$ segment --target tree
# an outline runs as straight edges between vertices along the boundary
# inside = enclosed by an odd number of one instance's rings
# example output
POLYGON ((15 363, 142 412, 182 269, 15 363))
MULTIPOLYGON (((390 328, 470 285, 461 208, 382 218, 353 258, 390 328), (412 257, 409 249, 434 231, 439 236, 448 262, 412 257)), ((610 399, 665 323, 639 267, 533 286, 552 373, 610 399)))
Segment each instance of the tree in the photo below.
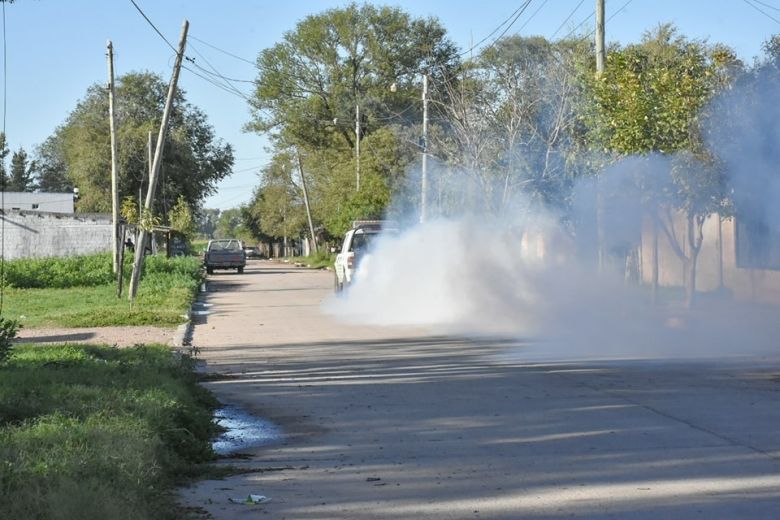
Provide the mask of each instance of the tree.
POLYGON ((171 228, 185 236, 188 241, 192 240, 196 231, 194 219, 188 203, 186 201, 183 196, 179 196, 175 205, 170 211, 168 215, 169 224, 171 228))
POLYGON ((220 215, 220 209, 214 209, 202 208, 196 212, 196 225, 197 231, 201 236, 209 239, 214 238, 214 233, 217 227, 217 223, 220 215))
POLYGON ((54 135, 49 137, 40 145, 36 148, 35 152, 36 178, 38 190, 42 192, 72 192, 73 186, 68 177, 68 168, 62 147, 62 142, 57 136, 59 129, 54 135))
MULTIPOLYGON (((458 61, 456 48, 445 36, 445 31, 436 19, 415 19, 398 8, 351 4, 343 8, 333 9, 305 18, 276 45, 261 52, 258 58, 257 86, 251 105, 253 116, 248 128, 255 131, 272 133, 275 153, 283 163, 291 148, 298 148, 304 157, 313 207, 328 208, 326 225, 331 233, 341 233, 346 220, 367 216, 358 212, 383 213, 388 201, 387 191, 398 185, 418 149, 407 145, 405 153, 397 154, 401 140, 399 132, 387 132, 391 125, 398 128, 422 122, 420 97, 422 72, 441 79, 458 61), (360 187, 357 191, 355 145, 355 124, 358 107, 360 114, 360 187), (400 157, 391 170, 370 159, 373 154, 400 157), (381 130, 384 135, 373 138, 381 130)), ((297 224, 299 189, 292 174, 262 182, 252 213, 261 212, 261 228, 267 230, 292 230, 297 224), (288 203, 295 204, 288 213, 281 207, 288 203)))
POLYGON ((447 78, 444 84, 449 102, 435 104, 448 125, 448 132, 442 134, 443 142, 439 146, 448 163, 460 169, 475 180, 475 184, 483 196, 482 209, 495 213, 506 211, 515 194, 540 205, 562 207, 565 203, 572 182, 567 162, 574 150, 573 129, 577 121, 575 105, 579 92, 576 80, 574 62, 586 49, 581 42, 571 41, 550 42, 541 37, 514 36, 501 39, 486 49, 475 59, 466 63, 457 77, 447 78))
POLYGON ((34 180, 34 172, 36 168, 35 162, 29 162, 27 154, 21 146, 18 151, 13 153, 11 164, 11 174, 6 189, 10 191, 23 192, 30 192, 35 190, 36 186, 34 180))
POLYGON ((9 182, 9 180, 5 164, 5 160, 9 153, 10 152, 7 145, 6 137, 4 133, 0 132, 0 184, 5 191, 9 182))
MULTIPOLYGON (((185 101, 183 90, 178 90, 174 99, 154 212, 165 213, 180 194, 190 206, 195 206, 216 189, 216 183, 230 173, 233 162, 232 147, 217 139, 203 112, 185 101)), ((110 156, 107 90, 105 86, 97 84, 89 88, 86 95, 46 144, 46 151, 64 165, 68 180, 80 190, 79 210, 104 213, 111 210, 110 156)), ((151 73, 128 73, 116 81, 116 108, 118 133, 120 198, 138 194, 140 185, 148 175, 147 133, 157 134, 165 101, 167 87, 159 76, 151 73)))
MULTIPOLYGON (((594 102, 585 106, 583 118, 586 122, 591 145, 605 151, 615 159, 632 155, 662 154, 671 157, 670 167, 662 172, 654 171, 654 175, 663 174, 661 179, 637 178, 637 184, 649 215, 665 236, 685 267, 686 303, 692 306, 696 287, 696 264, 703 237, 703 225, 707 216, 713 213, 724 214, 728 206, 722 166, 703 144, 701 133, 701 116, 707 104, 719 90, 729 83, 737 63, 733 52, 723 46, 688 40, 678 34, 672 25, 661 25, 653 32, 645 34, 640 43, 609 52, 607 72, 599 76, 587 72, 584 76, 585 89, 594 102), (674 231, 672 210, 681 211, 686 221, 686 234, 689 247, 683 245, 681 236, 674 231)), ((657 264, 653 270, 654 287, 657 283, 657 264)))

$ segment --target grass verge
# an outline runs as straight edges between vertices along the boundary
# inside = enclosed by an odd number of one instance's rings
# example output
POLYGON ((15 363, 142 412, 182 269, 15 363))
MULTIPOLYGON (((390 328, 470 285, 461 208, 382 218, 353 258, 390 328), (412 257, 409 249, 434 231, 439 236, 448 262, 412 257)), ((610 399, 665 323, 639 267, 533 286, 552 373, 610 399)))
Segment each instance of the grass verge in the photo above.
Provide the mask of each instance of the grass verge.
POLYGON ((298 263, 303 264, 310 268, 324 268, 330 266, 332 266, 335 260, 335 255, 330 253, 320 251, 322 252, 315 253, 307 257, 287 257, 286 260, 292 263, 298 263))
POLYGON ((48 347, 27 345, 15 347, 11 360, 0 371, 0 518, 64 519, 68 518, 134 520, 181 518, 174 500, 173 487, 185 477, 194 474, 198 464, 213 459, 210 441, 217 430, 211 419, 216 400, 196 382, 192 360, 187 357, 174 357, 168 348, 161 346, 140 346, 128 349, 71 345, 48 347))
POLYGON ((23 327, 42 327, 46 326, 81 327, 123 325, 140 325, 175 326, 184 321, 183 316, 191 306, 197 294, 202 279, 201 260, 193 257, 180 257, 168 259, 161 256, 148 257, 136 301, 132 305, 125 296, 117 299, 115 286, 111 281, 110 256, 94 255, 81 258, 82 262, 75 262, 71 259, 44 259, 31 261, 28 270, 11 262, 7 281, 10 286, 4 292, 4 313, 6 317, 17 320, 23 327))

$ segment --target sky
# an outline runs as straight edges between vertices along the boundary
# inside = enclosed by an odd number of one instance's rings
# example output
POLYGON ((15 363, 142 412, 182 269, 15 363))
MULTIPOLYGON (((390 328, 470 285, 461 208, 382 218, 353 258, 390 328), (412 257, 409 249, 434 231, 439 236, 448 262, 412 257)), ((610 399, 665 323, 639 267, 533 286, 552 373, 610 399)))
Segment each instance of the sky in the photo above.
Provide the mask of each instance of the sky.
MULTIPOLYGON (((4 78, 6 105, 3 117, 10 148, 32 151, 61 125, 91 84, 107 82, 106 41, 113 40, 116 75, 145 69, 169 78, 175 54, 128 0, 18 0, 5 6, 6 73, 4 78)), ((254 62, 259 52, 276 44, 306 16, 343 6, 350 2, 321 0, 209 0, 135 0, 167 40, 176 46, 184 18, 190 21, 187 54, 203 67, 213 66, 222 76, 238 80, 232 85, 249 97, 256 74, 254 62)), ((673 22, 684 36, 727 44, 747 63, 760 54, 763 41, 780 32, 780 0, 606 0, 606 32, 607 42, 636 43, 643 33, 662 23, 673 22)), ((204 207, 226 209, 248 202, 259 179, 259 170, 270 160, 265 136, 244 132, 243 127, 251 119, 247 103, 241 95, 218 88, 187 70, 183 70, 178 84, 186 93, 188 101, 204 110, 218 137, 233 145, 236 159, 232 175, 220 183, 216 194, 207 198, 204 207)), ((525 1, 491 0, 390 0, 372 3, 399 7, 416 17, 437 17, 448 31, 449 38, 465 51, 501 27, 474 52, 491 43, 507 26, 501 26, 525 1)), ((505 34, 538 35, 559 39, 584 22, 579 31, 592 29, 595 0, 534 0, 505 34)))

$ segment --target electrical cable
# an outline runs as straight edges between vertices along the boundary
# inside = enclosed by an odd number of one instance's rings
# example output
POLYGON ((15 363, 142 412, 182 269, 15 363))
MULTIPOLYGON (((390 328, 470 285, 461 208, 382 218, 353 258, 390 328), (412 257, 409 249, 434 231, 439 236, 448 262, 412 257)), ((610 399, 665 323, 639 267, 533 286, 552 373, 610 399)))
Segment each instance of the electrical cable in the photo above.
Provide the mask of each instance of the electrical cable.
POLYGON ((154 24, 138 5, 134 0, 129 0, 147 22, 154 30, 163 40, 174 52, 174 53, 178 54, 178 50, 165 37, 154 24))
POLYGON ((216 46, 194 36, 189 36, 193 39, 211 48, 236 59, 242 61, 251 65, 255 65, 255 62, 249 60, 241 57, 230 52, 224 50, 216 46))
POLYGON ((780 11, 780 8, 779 8, 767 3, 760 0, 751 0, 754 2, 763 6, 771 9, 776 11, 780 11))
POLYGON ((506 19, 489 34, 477 43, 467 50, 459 54, 460 58, 470 53, 479 47, 483 43, 489 39, 505 25, 511 21, 510 25, 507 28, 497 39, 501 37, 525 10, 531 2, 533 0, 524 0, 526 1, 506 19))
POLYGON ((581 6, 585 0, 580 0, 578 4, 575 7, 563 21, 558 27, 555 32, 551 35, 550 40, 553 40, 558 33, 571 18, 581 6))
POLYGON ((544 0, 542 3, 530 16, 518 29, 515 33, 520 33, 535 17, 548 2, 550 0, 544 0))
MULTIPOLYGON (((2 177, 0 189, 0 210, 2 213, 0 223, 0 317, 2 317, 3 306, 4 302, 5 274, 5 257, 4 253, 5 233, 5 197, 6 181, 4 155, 2 158, 2 177)), ((5 0, 2 4, 3 48, 3 107, 2 136, 3 138, 2 147, 5 148, 7 140, 6 136, 7 108, 7 48, 6 25, 6 15, 5 0)), ((0 150, 1 155, 3 150, 0 150)))
POLYGON ((747 0, 743 0, 745 3, 762 14, 766 17, 770 19, 779 24, 780 24, 780 20, 772 16, 762 9, 756 5, 747 0))

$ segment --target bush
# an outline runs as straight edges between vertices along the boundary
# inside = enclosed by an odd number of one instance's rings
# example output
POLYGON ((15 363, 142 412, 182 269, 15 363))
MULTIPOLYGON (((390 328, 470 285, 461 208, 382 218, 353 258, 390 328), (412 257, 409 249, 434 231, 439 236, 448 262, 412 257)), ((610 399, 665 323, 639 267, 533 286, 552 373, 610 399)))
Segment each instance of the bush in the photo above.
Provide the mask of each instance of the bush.
POLYGON ((10 356, 12 352, 13 345, 12 341, 19 327, 18 322, 0 317, 0 365, 4 364, 10 356))

